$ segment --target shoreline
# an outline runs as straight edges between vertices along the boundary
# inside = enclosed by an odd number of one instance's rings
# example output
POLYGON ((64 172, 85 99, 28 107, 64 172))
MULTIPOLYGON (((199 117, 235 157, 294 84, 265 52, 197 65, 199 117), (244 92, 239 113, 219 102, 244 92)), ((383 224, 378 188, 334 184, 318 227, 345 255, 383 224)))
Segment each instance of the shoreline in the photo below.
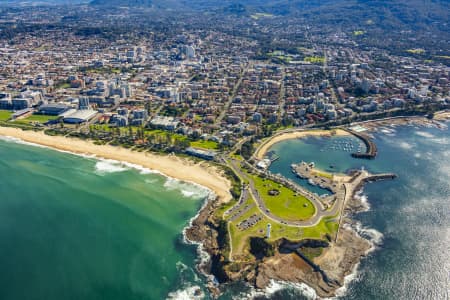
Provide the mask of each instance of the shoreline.
POLYGON ((263 159, 265 155, 272 146, 280 142, 293 139, 302 138, 310 136, 322 136, 326 137, 335 136, 350 136, 350 133, 342 129, 334 129, 334 135, 330 130, 318 129, 320 130, 314 129, 307 130, 303 130, 288 132, 279 133, 271 137, 260 145, 256 151, 254 156, 258 159, 263 159))
POLYGON ((70 138, 59 136, 49 136, 42 132, 26 131, 17 128, 3 127, 0 126, 0 136, 11 137, 30 143, 50 148, 59 151, 68 152, 77 155, 89 155, 97 159, 113 160, 144 167, 159 173, 164 176, 176 179, 182 181, 199 185, 208 189, 216 196, 218 202, 223 203, 230 201, 232 197, 230 193, 231 184, 221 170, 204 162, 196 162, 173 155, 161 155, 145 152, 136 152, 125 148, 107 145, 96 145, 90 141, 76 138, 70 138))
POLYGON ((38 147, 100 161, 111 161, 142 172, 150 172, 159 174, 169 179, 173 179, 192 184, 208 190, 208 194, 203 201, 195 216, 191 217, 181 233, 183 243, 196 246, 198 263, 196 265, 198 271, 207 278, 208 285, 211 291, 218 293, 218 289, 213 284, 214 276, 207 270, 214 254, 211 249, 217 246, 214 242, 208 240, 202 224, 217 207, 232 200, 230 181, 224 176, 222 170, 203 161, 197 162, 173 155, 161 155, 145 152, 136 152, 125 148, 106 145, 96 145, 88 140, 58 136, 49 136, 40 131, 24 131, 20 128, 0 127, 0 138, 4 136, 6 142, 13 142, 38 147))

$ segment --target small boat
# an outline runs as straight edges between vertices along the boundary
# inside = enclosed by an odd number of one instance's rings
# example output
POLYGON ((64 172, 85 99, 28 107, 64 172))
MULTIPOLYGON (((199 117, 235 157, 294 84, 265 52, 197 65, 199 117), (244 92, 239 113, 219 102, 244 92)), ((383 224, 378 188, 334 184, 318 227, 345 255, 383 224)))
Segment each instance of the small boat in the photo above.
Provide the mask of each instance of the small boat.
POLYGON ((312 179, 308 179, 308 183, 311 185, 316 186, 317 185, 312 179))

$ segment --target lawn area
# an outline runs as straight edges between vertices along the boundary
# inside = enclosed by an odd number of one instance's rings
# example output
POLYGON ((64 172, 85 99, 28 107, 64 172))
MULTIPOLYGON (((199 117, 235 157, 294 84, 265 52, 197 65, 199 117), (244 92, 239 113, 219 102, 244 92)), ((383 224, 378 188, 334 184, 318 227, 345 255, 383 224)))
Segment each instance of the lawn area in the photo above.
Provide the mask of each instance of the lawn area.
POLYGON ((263 13, 256 13, 251 15, 251 18, 257 20, 261 18, 271 18, 275 16, 273 14, 263 13))
POLYGON ((71 87, 72 86, 68 83, 62 83, 55 88, 60 89, 66 89, 71 87))
MULTIPOLYGON (((156 139, 160 138, 164 138, 167 136, 173 139, 184 140, 188 138, 185 136, 168 131, 160 130, 153 130, 144 128, 143 127, 145 136, 152 136, 156 139)), ((92 130, 97 130, 106 132, 110 132, 114 130, 117 130, 115 126, 111 127, 107 124, 96 124, 90 126, 91 131, 92 130)), ((119 127, 120 133, 122 135, 128 135, 131 129, 132 134, 136 134, 139 128, 140 129, 142 128, 138 126, 127 126, 125 127, 119 127)))
POLYGON ((9 120, 12 114, 12 112, 4 110, 0 110, 0 121, 5 121, 9 120))
POLYGON ((268 179, 264 179, 256 175, 252 175, 252 178, 259 193, 267 208, 275 215, 287 220, 295 221, 306 220, 313 216, 315 212, 315 208, 311 201, 301 195, 298 195, 293 191, 268 179), (279 194, 275 196, 268 195, 270 190, 278 190, 279 194))
POLYGON ((359 30, 358 31, 354 31, 353 34, 355 36, 359 36, 365 34, 365 31, 359 30))
POLYGON ((424 54, 426 51, 423 49, 418 48, 416 49, 409 49, 405 51, 412 54, 424 54))
MULTIPOLYGON (((229 224, 229 232, 231 239, 232 251, 232 255, 241 259, 246 259, 251 258, 249 251, 249 244, 248 242, 250 237, 260 237, 264 238, 266 233, 267 225, 269 222, 271 225, 271 236, 268 242, 274 242, 281 238, 286 238, 292 241, 299 241, 306 238, 315 239, 325 239, 327 234, 332 237, 335 235, 338 225, 335 218, 331 217, 322 219, 316 226, 304 228, 294 227, 277 223, 272 221, 265 217, 253 226, 243 231, 238 228, 237 225, 254 214, 261 214, 256 204, 250 209, 250 210, 229 224)), ((247 204, 250 203, 255 203, 253 199, 249 199, 247 204)), ((227 216, 228 218, 232 216, 227 216)))
POLYGON ((39 123, 43 124, 51 120, 56 120, 58 117, 59 116, 43 115, 34 114, 26 118, 13 121, 16 123, 23 124, 39 123))
POLYGON ((325 61, 325 57, 315 56, 307 56, 309 57, 305 57, 304 61, 312 63, 321 64, 323 64, 325 61))
POLYGON ((217 150, 219 145, 218 144, 217 142, 210 140, 198 140, 196 141, 191 141, 190 144, 191 147, 200 148, 210 150, 217 150))
POLYGON ((317 176, 322 177, 329 179, 331 179, 332 180, 333 178, 333 174, 321 171, 314 171, 313 174, 317 176))

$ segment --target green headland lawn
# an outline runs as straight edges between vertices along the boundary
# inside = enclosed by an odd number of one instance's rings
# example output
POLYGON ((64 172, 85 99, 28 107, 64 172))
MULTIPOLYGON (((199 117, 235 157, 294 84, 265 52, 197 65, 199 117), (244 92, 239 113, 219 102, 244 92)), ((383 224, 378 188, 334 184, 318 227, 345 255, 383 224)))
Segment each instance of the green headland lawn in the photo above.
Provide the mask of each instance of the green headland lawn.
MULTIPOLYGON (((255 204, 252 208, 240 217, 229 223, 229 232, 232 251, 231 255, 239 260, 251 259, 251 255, 249 251, 249 241, 250 237, 259 237, 264 238, 266 234, 267 225, 271 223, 271 237, 267 240, 270 242, 274 242, 282 238, 288 239, 292 241, 299 241, 303 239, 315 239, 322 240, 326 239, 326 236, 334 237, 338 228, 337 217, 330 217, 324 218, 315 226, 303 228, 290 226, 274 222, 262 215, 255 202, 251 197, 246 204, 255 204), (264 217, 260 221, 253 226, 245 230, 239 229, 238 224, 255 214, 260 214, 264 217)), ((225 219, 228 219, 232 216, 228 215, 225 219)))
POLYGON ((296 193, 292 190, 271 180, 262 178, 252 174, 252 178, 258 191, 260 196, 271 213, 286 220, 297 221, 306 220, 313 216, 315 212, 315 208, 311 201, 305 197, 296 193), (275 196, 268 195, 270 190, 276 190, 280 193, 275 196))
POLYGON ((12 114, 12 112, 4 110, 0 110, 0 121, 5 121, 9 120, 12 114))

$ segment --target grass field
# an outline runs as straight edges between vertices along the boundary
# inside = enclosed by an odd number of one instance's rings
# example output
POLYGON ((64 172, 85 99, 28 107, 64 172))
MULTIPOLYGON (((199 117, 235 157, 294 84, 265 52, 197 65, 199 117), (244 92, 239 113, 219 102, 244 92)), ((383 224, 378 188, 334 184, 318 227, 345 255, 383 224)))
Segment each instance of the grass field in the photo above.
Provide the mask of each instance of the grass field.
MULTIPOLYGON (((229 231, 232 248, 232 255, 240 259, 240 260, 251 259, 251 256, 249 252, 249 241, 250 237, 258 237, 265 238, 266 232, 267 224, 271 223, 271 236, 268 242, 274 242, 279 239, 286 238, 292 241, 299 241, 303 239, 325 239, 327 234, 333 238, 338 228, 337 218, 331 217, 323 219, 315 226, 304 228, 294 227, 277 223, 274 222, 265 217, 253 226, 245 230, 239 229, 237 225, 254 214, 261 214, 253 199, 250 198, 246 204, 255 204, 252 208, 244 214, 229 224, 229 231)), ((227 216, 229 219, 231 216, 227 216)))
POLYGON ((423 49, 418 48, 416 49, 409 49, 405 51, 412 54, 424 54, 426 51, 423 49))
MULTIPOLYGON (((167 131, 154 129, 156 130, 144 128, 143 127, 145 136, 152 136, 156 139, 169 137, 173 139, 185 140, 187 137, 182 135, 167 131)), ((117 127, 111 127, 107 124, 97 124, 89 126, 91 130, 95 130, 107 132, 112 132, 113 130, 117 130, 117 127)), ((139 128, 140 130, 141 128, 142 127, 134 126, 129 126, 125 127, 119 127, 120 133, 122 135, 128 135, 131 129, 132 134, 136 134, 139 128)))
POLYGON ((314 171, 313 175, 314 174, 315 175, 329 179, 333 179, 333 174, 321 171, 314 171))
POLYGON ((262 199, 265 203, 267 208, 275 215, 287 220, 295 221, 308 219, 313 216, 315 212, 315 208, 311 201, 301 195, 297 195, 294 191, 276 183, 272 180, 260 178, 259 176, 252 175, 255 185, 262 199), (273 196, 269 195, 269 191, 275 189, 279 191, 279 195, 273 196))
POLYGON ((219 145, 218 144, 217 142, 209 140, 200 140, 196 141, 191 141, 190 144, 193 147, 197 148, 201 148, 209 150, 217 150, 219 145))
POLYGON ((43 115, 39 115, 35 114, 26 118, 13 121, 16 123, 23 124, 39 123, 43 124, 51 120, 55 120, 59 117, 57 116, 43 115))
POLYGON ((0 110, 0 121, 6 121, 11 118, 12 112, 3 110, 2 110, 0 110))
POLYGON ((251 18, 257 20, 261 18, 271 18, 275 16, 273 14, 263 13, 256 13, 252 15, 251 14, 251 18))
POLYGON ((325 57, 315 56, 308 56, 310 57, 305 57, 304 61, 312 63, 321 64, 323 64, 325 61, 325 57))

